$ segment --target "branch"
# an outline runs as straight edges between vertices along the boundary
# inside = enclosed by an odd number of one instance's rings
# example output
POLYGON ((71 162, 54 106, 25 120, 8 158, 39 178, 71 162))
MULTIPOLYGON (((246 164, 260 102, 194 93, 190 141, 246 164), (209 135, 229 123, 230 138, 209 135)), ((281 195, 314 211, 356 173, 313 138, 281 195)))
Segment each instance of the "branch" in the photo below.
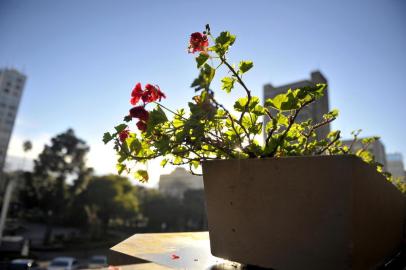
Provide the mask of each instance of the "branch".
MULTIPOLYGON (((234 124, 235 122, 230 112, 221 104, 216 101, 213 96, 210 96, 210 99, 214 102, 216 106, 220 107, 225 111, 228 116, 229 120, 230 118, 232 128, 237 136, 239 141, 240 146, 241 150, 243 147, 242 145, 243 141, 240 135, 237 131, 234 124)), ((243 129, 246 134, 247 134, 247 130, 239 123, 239 124, 243 129)), ((248 138, 249 140, 249 137, 248 138)))
POLYGON ((278 142, 273 150, 268 156, 271 157, 273 157, 280 146, 281 142, 283 142, 283 141, 287 135, 287 134, 294 123, 300 111, 306 106, 314 101, 315 100, 314 98, 302 104, 302 106, 295 110, 295 111, 294 115, 289 118, 290 119, 289 124, 287 128, 284 132, 279 138, 278 142))
POLYGON ((248 110, 249 105, 251 100, 251 92, 242 80, 242 79, 232 66, 228 63, 225 57, 223 56, 221 59, 221 60, 229 69, 233 74, 245 91, 247 95, 247 103, 244 108, 244 110, 241 114, 239 121, 240 122, 241 122, 244 115, 248 110))
POLYGON ((336 142, 340 139, 340 131, 338 131, 336 136, 328 145, 323 148, 318 152, 317 153, 316 155, 320 155, 324 152, 336 142))
POLYGON ((312 135, 312 132, 316 130, 316 129, 321 127, 335 120, 336 118, 334 117, 329 119, 328 119, 324 121, 312 126, 307 134, 302 134, 305 136, 306 140, 306 142, 304 148, 304 154, 306 154, 308 146, 310 136, 312 135))

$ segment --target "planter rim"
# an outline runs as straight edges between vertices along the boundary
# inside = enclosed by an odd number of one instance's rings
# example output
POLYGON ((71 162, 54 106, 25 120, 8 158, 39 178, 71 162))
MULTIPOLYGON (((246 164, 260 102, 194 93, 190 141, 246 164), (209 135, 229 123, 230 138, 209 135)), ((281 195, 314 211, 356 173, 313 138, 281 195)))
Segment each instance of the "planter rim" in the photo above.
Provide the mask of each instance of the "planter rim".
POLYGON ((339 154, 337 155, 322 155, 314 156, 316 155, 295 156, 286 156, 278 157, 256 158, 245 158, 237 159, 239 158, 229 159, 218 159, 206 160, 202 161, 202 163, 221 162, 241 161, 266 160, 278 160, 289 159, 293 160, 298 159, 350 159, 362 161, 363 163, 368 164, 364 162, 360 158, 353 154, 339 154))

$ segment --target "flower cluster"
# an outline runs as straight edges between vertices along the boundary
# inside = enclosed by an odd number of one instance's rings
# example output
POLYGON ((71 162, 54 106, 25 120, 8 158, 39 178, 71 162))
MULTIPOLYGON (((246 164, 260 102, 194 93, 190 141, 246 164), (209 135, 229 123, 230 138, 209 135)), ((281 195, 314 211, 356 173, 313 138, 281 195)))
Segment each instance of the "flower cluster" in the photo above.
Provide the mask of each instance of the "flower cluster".
POLYGON ((136 105, 140 101, 144 102, 142 105, 136 106, 130 109, 129 114, 130 117, 140 119, 136 124, 139 130, 145 132, 147 128, 147 122, 149 118, 149 112, 144 107, 149 103, 157 101, 161 101, 162 98, 166 98, 165 94, 160 90, 159 86, 154 86, 150 84, 146 84, 144 89, 142 89, 141 83, 137 83, 133 90, 132 90, 130 102, 132 105, 136 105))
POLYGON ((196 33, 192 33, 190 38, 188 50, 189 53, 202 52, 206 52, 207 50, 208 44, 209 46, 207 35, 199 32, 194 32, 196 33))
POLYGON ((157 100, 161 101, 162 98, 166 98, 165 94, 160 90, 159 86, 154 86, 150 84, 146 84, 144 91, 142 88, 141 83, 137 83, 133 90, 132 90, 130 102, 132 105, 136 105, 141 99, 143 101, 145 105, 148 103, 153 102, 157 100))

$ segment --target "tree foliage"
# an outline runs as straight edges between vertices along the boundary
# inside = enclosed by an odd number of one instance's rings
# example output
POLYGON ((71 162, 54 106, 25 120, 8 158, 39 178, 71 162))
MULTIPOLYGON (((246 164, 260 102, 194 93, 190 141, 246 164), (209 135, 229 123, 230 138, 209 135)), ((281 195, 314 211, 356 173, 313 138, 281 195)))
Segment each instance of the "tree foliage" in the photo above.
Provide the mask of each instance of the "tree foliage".
POLYGON ((28 207, 37 207, 45 213, 49 213, 53 215, 63 215, 64 211, 72 202, 73 195, 79 194, 86 186, 92 173, 92 169, 86 167, 85 158, 89 148, 83 140, 76 137, 75 133, 71 128, 66 131, 51 138, 51 144, 45 145, 43 150, 34 162, 34 168, 33 172, 25 175, 25 187, 22 191, 21 197, 25 202, 29 203, 28 207), (68 185, 68 180, 72 183, 68 185))
POLYGON ((105 175, 107 176, 94 177, 90 182, 84 194, 84 205, 95 210, 97 216, 101 221, 105 228, 108 226, 110 220, 117 218, 126 219, 131 219, 135 217, 139 207, 136 192, 136 187, 132 185, 128 178, 115 175, 105 175))

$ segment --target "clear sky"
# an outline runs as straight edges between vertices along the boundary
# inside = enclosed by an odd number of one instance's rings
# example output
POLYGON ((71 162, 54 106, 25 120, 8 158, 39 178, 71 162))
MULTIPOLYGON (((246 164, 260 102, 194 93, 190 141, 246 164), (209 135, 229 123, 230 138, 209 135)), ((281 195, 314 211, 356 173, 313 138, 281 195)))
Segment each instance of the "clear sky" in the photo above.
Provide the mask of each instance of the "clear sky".
MULTIPOLYGON (((70 127, 91 146, 89 163, 100 174, 114 171, 114 156, 110 146, 104 146, 101 140, 102 134, 113 127, 128 112, 130 91, 136 82, 159 84, 169 98, 163 103, 170 107, 185 106, 188 99, 194 94, 189 85, 197 74, 193 56, 185 53, 190 33, 203 30, 205 24, 210 23, 213 34, 227 29, 238 36, 230 55, 232 61, 248 59, 254 60, 254 69, 245 77, 254 94, 262 97, 262 86, 267 83, 277 85, 308 78, 312 70, 319 70, 329 79, 330 107, 339 109, 341 114, 331 127, 342 130, 348 138, 352 130, 362 128, 364 135, 380 135, 388 152, 400 152, 406 157, 405 133, 406 67, 406 3, 402 0, 293 1, 289 0, 271 1, 108 1, 0 0, 0 67, 14 67, 24 72, 28 78, 9 150, 9 156, 21 156, 21 141, 31 139, 34 144, 33 158, 50 138, 70 127)), ((227 104, 231 104, 233 96, 218 95, 227 104)), ((154 169, 153 185, 160 172, 154 169)))

